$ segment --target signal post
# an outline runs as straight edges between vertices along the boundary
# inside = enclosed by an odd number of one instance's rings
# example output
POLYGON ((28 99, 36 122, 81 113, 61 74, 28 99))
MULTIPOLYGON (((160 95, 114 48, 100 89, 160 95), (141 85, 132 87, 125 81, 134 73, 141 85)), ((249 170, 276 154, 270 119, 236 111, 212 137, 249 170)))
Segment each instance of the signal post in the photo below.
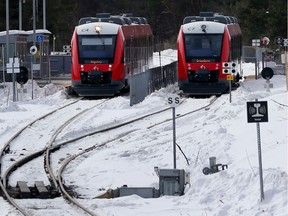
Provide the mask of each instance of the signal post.
POLYGON ((236 74, 237 70, 237 63, 235 62, 223 62, 222 65, 222 73, 227 75, 226 78, 229 82, 229 96, 230 94, 229 100, 231 104, 232 101, 232 82, 234 79, 234 74, 236 74))
POLYGON ((264 189, 263 178, 262 159, 261 146, 260 127, 260 122, 268 122, 268 108, 267 101, 258 101, 258 99, 255 99, 255 102, 247 102, 247 115, 248 123, 256 123, 257 131, 258 151, 259 169, 260 189, 260 197, 261 203, 264 199, 264 189))
POLYGON ((172 94, 168 95, 168 103, 172 108, 173 125, 173 159, 174 169, 176 169, 176 120, 175 107, 179 105, 180 103, 180 97, 176 94, 172 94))

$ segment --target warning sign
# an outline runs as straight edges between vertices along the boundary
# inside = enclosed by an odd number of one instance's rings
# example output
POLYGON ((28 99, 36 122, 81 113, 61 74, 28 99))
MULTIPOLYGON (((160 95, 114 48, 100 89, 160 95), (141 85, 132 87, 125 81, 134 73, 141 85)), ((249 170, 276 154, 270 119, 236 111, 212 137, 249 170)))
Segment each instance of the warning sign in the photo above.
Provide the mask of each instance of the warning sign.
POLYGON ((268 108, 267 101, 257 101, 253 102, 247 102, 247 111, 248 123, 263 122, 268 122, 268 108))

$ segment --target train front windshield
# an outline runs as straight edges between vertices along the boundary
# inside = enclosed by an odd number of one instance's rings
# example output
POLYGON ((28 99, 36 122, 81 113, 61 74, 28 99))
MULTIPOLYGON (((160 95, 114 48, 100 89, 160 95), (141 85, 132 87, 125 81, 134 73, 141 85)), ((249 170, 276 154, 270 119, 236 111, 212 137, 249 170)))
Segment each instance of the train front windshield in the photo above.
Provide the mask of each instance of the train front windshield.
POLYGON ((185 45, 186 61, 189 62, 199 62, 204 60, 208 62, 219 62, 221 58, 221 50, 222 44, 223 34, 185 34, 185 45))
POLYGON ((79 63, 82 64, 109 64, 113 63, 114 59, 115 46, 116 42, 116 35, 105 35, 107 36, 99 35, 86 35, 84 36, 80 36, 78 37, 79 47, 78 45, 79 53, 79 63))

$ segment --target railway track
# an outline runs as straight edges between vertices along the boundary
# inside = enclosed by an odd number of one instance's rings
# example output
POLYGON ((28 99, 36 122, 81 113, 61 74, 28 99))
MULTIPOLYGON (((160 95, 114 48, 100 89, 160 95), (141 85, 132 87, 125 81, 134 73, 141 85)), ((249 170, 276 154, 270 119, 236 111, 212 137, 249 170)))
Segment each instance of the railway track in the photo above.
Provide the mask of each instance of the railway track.
MULTIPOLYGON (((1 177, 1 188, 4 195, 10 203, 14 206, 24 215, 31 215, 31 209, 29 213, 15 202, 15 197, 17 193, 15 190, 11 192, 11 187, 9 184, 9 178, 13 171, 25 164, 33 158, 36 158, 44 154, 45 161, 44 166, 49 180, 50 186, 49 185, 50 196, 54 196, 56 197, 61 194, 78 208, 82 209, 86 214, 95 216, 97 214, 86 208, 75 199, 75 193, 69 186, 65 186, 64 182, 62 178, 62 174, 68 164, 76 158, 88 152, 92 151, 108 144, 115 140, 125 136, 128 134, 141 129, 141 126, 138 128, 127 130, 123 133, 119 133, 107 141, 100 144, 98 143, 90 146, 79 152, 79 150, 70 157, 66 158, 59 169, 57 175, 52 171, 56 169, 51 168, 51 153, 64 148, 67 144, 71 144, 86 137, 91 136, 116 129, 144 119, 164 112, 171 109, 167 107, 156 112, 152 112, 141 115, 126 121, 123 121, 119 123, 110 124, 111 126, 94 130, 66 141, 56 141, 57 136, 70 124, 78 118, 88 112, 90 109, 84 110, 70 117, 50 135, 50 139, 46 143, 45 147, 38 150, 28 156, 14 162, 1 177)), ((12 143, 22 132, 33 124, 41 119, 40 117, 39 119, 32 122, 22 129, 9 140, 1 151, 1 156, 5 155, 11 150, 10 146, 12 143)), ((183 113, 179 116, 177 118, 193 113, 199 110, 204 109, 211 105, 217 98, 210 100, 209 104, 199 109, 183 113)), ((172 119, 163 119, 146 128, 153 127, 171 120, 172 119)), ((51 112, 42 118, 44 118, 55 113, 51 112)), ((90 107, 92 109, 95 107, 100 105, 95 105, 90 107)))
MULTIPOLYGON (((57 197, 59 193, 58 185, 55 179, 56 179, 50 167, 50 153, 52 144, 59 133, 74 119, 98 105, 104 102, 103 101, 98 104, 91 106, 91 108, 86 109, 75 114, 62 124, 57 130, 52 133, 50 140, 38 143, 37 149, 34 144, 29 147, 26 146, 25 151, 29 152, 29 156, 25 156, 22 152, 15 160, 15 154, 10 156, 10 161, 15 163, 11 165, 8 164, 8 167, 3 175, 1 172, 1 181, 0 186, 2 190, 4 197, 24 215, 32 215, 16 203, 14 198, 28 198, 35 197, 41 195, 40 191, 42 187, 42 189, 46 194, 45 198, 50 197, 57 197), (48 178, 51 183, 49 187, 49 192, 43 181, 41 182, 39 187, 39 181, 35 181, 35 188, 28 187, 25 181, 18 181, 16 187, 9 186, 9 178, 12 172, 23 165, 38 157, 44 153, 45 161, 44 165, 48 178), (46 146, 40 144, 44 144, 47 142, 46 146), (13 156, 13 160, 11 159, 13 156)), ((32 121, 22 128, 17 132, 6 142, 1 150, 1 170, 6 169, 3 165, 7 166, 7 158, 4 163, 2 158, 14 152, 12 148, 19 137, 23 133, 28 130, 32 130, 31 129, 35 123, 36 124, 51 116, 55 115, 56 112, 66 112, 67 107, 73 107, 76 103, 80 101, 80 98, 50 112, 32 121)), ((64 113, 59 113, 58 117, 62 115, 64 113)), ((31 137, 30 140, 31 143, 31 137)))
MULTIPOLYGON (((153 127, 158 126, 172 120, 172 117, 167 119, 163 119, 159 122, 155 122, 153 125, 147 126, 143 128, 143 122, 139 122, 139 127, 137 128, 129 129, 129 127, 123 132, 116 133, 113 137, 101 143, 98 142, 93 145, 92 146, 82 150, 82 151, 67 158, 64 161, 59 169, 57 174, 58 178, 59 185, 62 191, 69 200, 75 200, 79 195, 75 192, 71 192, 71 186, 65 185, 62 176, 65 169, 71 162, 81 157, 85 158, 90 156, 84 156, 96 150, 103 148, 111 143, 137 131, 141 133, 140 131, 144 129, 149 129, 153 127), (69 192, 64 190, 69 189, 69 192)), ((112 129, 127 126, 132 123, 142 120, 153 115, 159 114, 165 111, 169 111, 170 109, 171 108, 164 109, 159 112, 151 113, 134 119, 130 121, 124 122, 117 127, 107 128, 103 130, 91 132, 87 136, 92 136, 101 132, 106 132, 112 129)), ((207 109, 210 106, 218 99, 214 96, 208 104, 197 109, 185 112, 175 118, 181 118, 190 114, 192 114, 198 111, 207 109)), ((111 192, 112 191, 108 190, 103 193, 94 198, 111 198, 111 192)), ((82 139, 86 136, 82 136, 72 140, 67 141, 61 144, 66 144, 72 142, 82 139)), ((72 188, 76 187, 74 184, 72 188)))

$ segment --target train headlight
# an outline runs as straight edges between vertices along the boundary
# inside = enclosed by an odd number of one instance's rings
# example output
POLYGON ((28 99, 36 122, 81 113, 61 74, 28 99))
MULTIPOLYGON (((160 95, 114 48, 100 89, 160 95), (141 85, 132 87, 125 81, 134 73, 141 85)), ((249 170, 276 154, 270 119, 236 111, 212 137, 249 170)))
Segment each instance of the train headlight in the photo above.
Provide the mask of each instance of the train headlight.
POLYGON ((102 30, 100 26, 97 26, 95 27, 96 33, 100 33, 102 30))
POLYGON ((109 65, 108 67, 108 71, 111 71, 112 69, 112 65, 109 65))
POLYGON ((84 65, 80 65, 80 70, 83 71, 84 71, 84 65))

